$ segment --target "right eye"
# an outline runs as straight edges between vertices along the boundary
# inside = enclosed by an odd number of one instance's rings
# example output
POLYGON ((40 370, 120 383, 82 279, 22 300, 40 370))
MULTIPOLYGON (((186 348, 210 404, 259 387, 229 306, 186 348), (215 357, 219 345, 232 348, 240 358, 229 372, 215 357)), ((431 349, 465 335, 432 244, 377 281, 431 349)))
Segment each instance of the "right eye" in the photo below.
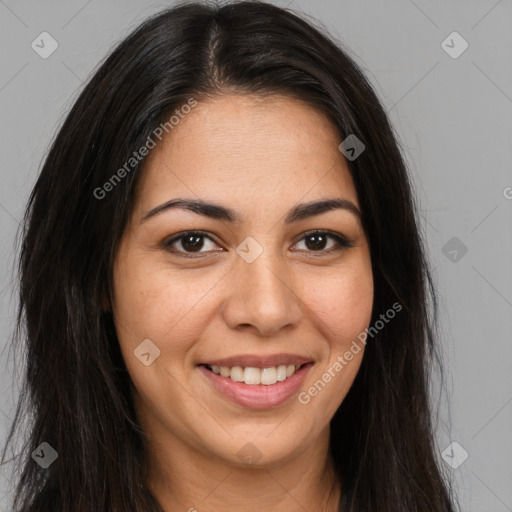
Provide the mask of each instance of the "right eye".
POLYGON ((193 253, 209 252, 211 251, 200 251, 204 246, 204 239, 208 240, 214 244, 215 244, 214 240, 204 232, 200 231, 188 231, 172 237, 171 239, 164 242, 163 245, 166 250, 181 257, 190 258, 204 257, 202 256, 194 256, 193 253), (181 250, 175 248, 181 246, 181 250))

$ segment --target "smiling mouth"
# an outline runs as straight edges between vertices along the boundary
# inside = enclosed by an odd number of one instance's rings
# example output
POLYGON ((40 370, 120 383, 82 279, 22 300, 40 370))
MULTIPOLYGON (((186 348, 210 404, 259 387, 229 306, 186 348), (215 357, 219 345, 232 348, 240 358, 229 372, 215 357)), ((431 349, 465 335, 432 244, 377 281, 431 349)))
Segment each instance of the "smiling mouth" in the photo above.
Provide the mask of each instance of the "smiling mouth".
POLYGON ((235 366, 233 367, 209 365, 206 364, 200 365, 212 372, 223 377, 228 378, 235 382, 242 382, 248 385, 272 385, 278 382, 282 382, 293 376, 299 369, 309 363, 298 365, 282 365, 264 368, 235 366))

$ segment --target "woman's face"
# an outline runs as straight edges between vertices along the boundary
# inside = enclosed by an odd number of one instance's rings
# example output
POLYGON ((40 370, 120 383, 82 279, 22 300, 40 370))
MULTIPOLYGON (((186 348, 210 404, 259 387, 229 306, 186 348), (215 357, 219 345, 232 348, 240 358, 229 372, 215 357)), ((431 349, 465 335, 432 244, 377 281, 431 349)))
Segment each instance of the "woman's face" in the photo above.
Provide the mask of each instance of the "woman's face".
POLYGON ((285 461, 329 435, 329 422, 347 393, 360 367, 364 346, 360 341, 349 362, 346 355, 359 334, 370 324, 373 299, 373 282, 369 247, 357 212, 358 198, 343 155, 338 148, 341 141, 334 128, 324 116, 299 101, 278 95, 264 99, 252 96, 226 95, 198 103, 148 155, 137 191, 133 212, 115 261, 113 311, 121 349, 135 388, 135 403, 143 428, 162 450, 174 446, 240 466, 249 460, 261 465, 285 461), (193 209, 174 207, 155 209, 177 199, 216 205, 193 209), (309 205, 327 200, 343 201, 350 206, 325 209, 309 205), (291 376, 294 365, 304 365, 291 376), (309 234, 313 229, 330 233, 309 234))

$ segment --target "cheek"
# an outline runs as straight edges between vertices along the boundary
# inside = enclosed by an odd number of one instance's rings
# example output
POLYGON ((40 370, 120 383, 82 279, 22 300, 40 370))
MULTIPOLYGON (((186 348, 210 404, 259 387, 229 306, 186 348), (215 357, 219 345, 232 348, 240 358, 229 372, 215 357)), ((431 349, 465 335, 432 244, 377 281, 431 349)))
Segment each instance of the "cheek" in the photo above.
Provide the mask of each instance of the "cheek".
POLYGON ((340 269, 331 273, 311 276, 304 282, 304 300, 310 310, 314 313, 313 319, 318 321, 318 328, 329 342, 332 350, 336 347, 341 350, 354 339, 370 324, 373 302, 373 282, 371 268, 367 265, 361 265, 354 268, 340 269))
POLYGON ((133 350, 145 339, 149 339, 159 348, 162 356, 166 353, 174 355, 187 349, 204 329, 208 316, 206 305, 209 293, 218 280, 219 276, 204 271, 195 273, 185 272, 172 272, 160 265, 150 264, 148 259, 132 257, 131 259, 120 263, 114 273, 115 307, 115 319, 120 341, 126 351, 133 350))
POLYGON ((304 420, 313 417, 318 429, 331 419, 347 394, 354 381, 362 362, 365 346, 357 337, 369 326, 373 304, 373 281, 370 265, 359 265, 351 268, 338 269, 330 275, 323 274, 313 281, 309 279, 304 281, 304 297, 311 312, 310 317, 326 342, 322 346, 321 362, 310 376, 308 384, 298 398, 300 403, 305 406, 303 410, 304 420))

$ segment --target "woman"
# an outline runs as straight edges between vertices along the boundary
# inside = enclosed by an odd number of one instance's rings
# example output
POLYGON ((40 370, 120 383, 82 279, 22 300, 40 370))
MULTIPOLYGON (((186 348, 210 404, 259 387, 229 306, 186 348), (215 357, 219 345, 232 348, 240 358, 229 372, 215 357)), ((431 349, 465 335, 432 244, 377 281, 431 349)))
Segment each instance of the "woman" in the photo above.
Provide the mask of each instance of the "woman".
POLYGON ((145 21, 112 52, 81 93, 54 142, 27 207, 20 263, 20 305, 17 334, 26 326, 25 384, 9 439, 20 425, 23 411, 32 411, 33 421, 14 503, 15 511, 212 511, 216 510, 407 511, 454 511, 449 490, 438 467, 428 397, 429 374, 435 355, 435 296, 419 233, 413 198, 402 156, 381 104, 355 62, 320 30, 286 10, 261 2, 238 2, 216 7, 191 2, 168 10, 145 21))

